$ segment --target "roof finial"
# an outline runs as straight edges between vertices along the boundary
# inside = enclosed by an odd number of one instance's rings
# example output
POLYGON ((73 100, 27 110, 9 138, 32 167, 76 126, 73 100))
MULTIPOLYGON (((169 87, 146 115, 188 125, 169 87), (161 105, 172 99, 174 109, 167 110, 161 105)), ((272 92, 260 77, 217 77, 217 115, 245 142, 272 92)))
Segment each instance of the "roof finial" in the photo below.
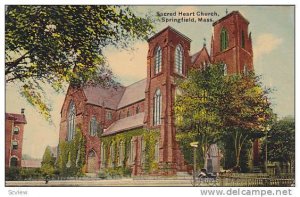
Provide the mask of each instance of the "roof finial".
POLYGON ((206 38, 203 38, 203 47, 206 47, 206 38))
POLYGON ((226 11, 226 16, 228 14, 228 10, 227 7, 225 13, 226 11))

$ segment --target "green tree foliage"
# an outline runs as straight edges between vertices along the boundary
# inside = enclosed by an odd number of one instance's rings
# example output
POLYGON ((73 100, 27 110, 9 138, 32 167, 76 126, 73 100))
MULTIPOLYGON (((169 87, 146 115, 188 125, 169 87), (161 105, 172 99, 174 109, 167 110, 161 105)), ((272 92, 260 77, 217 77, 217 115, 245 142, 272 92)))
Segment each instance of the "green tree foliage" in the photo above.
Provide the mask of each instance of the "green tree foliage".
POLYGON ((56 168, 61 176, 82 176, 84 172, 85 168, 86 156, 85 150, 86 146, 86 140, 81 130, 81 126, 77 124, 76 129, 76 133, 74 139, 70 141, 61 141, 59 144, 59 151, 56 168))
MULTIPOLYGON (((268 134, 267 142, 268 156, 268 160, 270 161, 277 162, 288 163, 292 166, 294 165, 295 161, 295 122, 294 118, 288 117, 286 117, 274 123, 274 124, 268 134)), ((266 140, 262 146, 263 152, 265 152, 265 144, 266 140)))
POLYGON ((45 92, 42 84, 50 84, 55 91, 61 91, 66 83, 71 83, 72 85, 79 86, 83 84, 96 84, 109 85, 114 84, 114 78, 111 71, 105 62, 105 58, 103 54, 103 49, 107 46, 112 46, 120 48, 127 48, 135 39, 147 39, 148 35, 152 32, 153 26, 148 16, 144 18, 136 16, 130 8, 125 6, 97 5, 99 6, 71 5, 52 6, 26 5, 10 5, 5 7, 5 74, 7 83, 13 83, 17 82, 20 87, 21 94, 27 99, 29 103, 36 107, 47 120, 50 120, 50 113, 51 107, 46 102, 45 92))
POLYGON ((223 76, 223 65, 211 65, 204 70, 194 70, 190 71, 186 80, 178 81, 178 88, 180 93, 176 98, 175 110, 176 114, 176 122, 179 133, 176 137, 182 142, 179 138, 198 141, 201 147, 201 155, 204 158, 210 144, 218 142, 225 143, 229 140, 234 145, 235 165, 240 166, 240 157, 241 151, 246 142, 252 138, 259 137, 269 121, 272 113, 267 97, 269 89, 262 89, 259 77, 250 72, 248 75, 233 75, 223 76))
POLYGON ((45 175, 52 176, 54 173, 55 168, 54 167, 55 162, 55 158, 52 156, 51 151, 49 146, 47 146, 43 155, 43 159, 41 165, 42 163, 41 167, 41 171, 43 175, 45 175))

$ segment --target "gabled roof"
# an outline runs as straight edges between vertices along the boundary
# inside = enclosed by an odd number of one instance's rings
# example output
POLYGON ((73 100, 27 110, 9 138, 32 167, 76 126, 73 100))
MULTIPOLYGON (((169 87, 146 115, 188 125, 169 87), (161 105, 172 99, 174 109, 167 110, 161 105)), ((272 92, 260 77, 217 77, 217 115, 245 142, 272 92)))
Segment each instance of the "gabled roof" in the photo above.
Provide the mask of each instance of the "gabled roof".
POLYGON ((126 87, 120 86, 116 88, 110 87, 112 88, 106 88, 99 86, 88 86, 83 88, 83 91, 87 99, 87 103, 99 106, 101 106, 116 110, 117 109, 127 106, 131 104, 142 100, 145 99, 145 91, 147 79, 143 79, 130 85, 126 87))
POLYGON ((126 88, 122 97, 118 105, 118 108, 121 108, 131 104, 142 100, 145 99, 145 91, 147 80, 148 79, 144 79, 134 83, 127 87, 126 88))
POLYGON ((116 121, 110 126, 106 129, 102 135, 102 136, 106 136, 122 132, 128 130, 140 127, 143 127, 144 125, 143 120, 144 122, 144 112, 143 112, 121 119, 120 119, 116 121))
POLYGON ((213 27, 214 26, 224 20, 228 18, 233 15, 238 15, 249 24, 249 21, 238 11, 232 11, 232 12, 221 18, 213 23, 213 27))
POLYGON ((120 86, 116 88, 112 87, 108 88, 103 87, 99 85, 100 86, 88 86, 83 88, 83 91, 87 99, 87 103, 95 105, 100 106, 106 107, 112 109, 117 109, 118 105, 123 94, 125 90, 125 88, 121 86, 120 86))
POLYGON ((5 118, 8 119, 13 119, 16 123, 20 123, 27 124, 26 118, 24 114, 7 113, 5 113, 5 114, 5 118))
POLYGON ((201 50, 191 56, 191 64, 192 66, 198 61, 202 62, 204 60, 198 59, 204 56, 200 56, 203 54, 203 55, 207 55, 210 62, 210 57, 208 52, 206 48, 207 47, 203 47, 201 50))
POLYGON ((151 37, 147 40, 149 42, 156 37, 162 33, 168 30, 172 31, 173 32, 182 37, 188 41, 191 42, 191 39, 185 35, 178 31, 172 27, 171 26, 167 26, 167 27, 163 29, 151 37))

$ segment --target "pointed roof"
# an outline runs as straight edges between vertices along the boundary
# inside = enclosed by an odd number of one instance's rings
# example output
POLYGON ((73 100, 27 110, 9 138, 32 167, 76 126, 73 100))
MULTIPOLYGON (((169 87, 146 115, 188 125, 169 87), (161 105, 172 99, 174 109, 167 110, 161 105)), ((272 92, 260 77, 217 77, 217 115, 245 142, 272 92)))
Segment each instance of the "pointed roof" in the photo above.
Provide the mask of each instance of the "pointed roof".
POLYGON ((221 18, 213 23, 213 27, 214 26, 224 20, 234 15, 238 15, 249 24, 249 21, 238 11, 232 11, 232 12, 221 18))
POLYGON ((147 81, 146 77, 145 79, 143 79, 130 85, 131 86, 126 87, 121 99, 118 105, 118 109, 129 105, 133 103, 135 103, 144 99, 145 99, 145 90, 147 81))
POLYGON ((204 57, 200 55, 204 54, 207 55, 210 62, 210 56, 208 52, 206 47, 204 46, 202 49, 191 56, 191 65, 194 65, 197 61, 198 59, 201 63, 202 60, 198 58, 204 57))
POLYGON ((117 109, 118 104, 125 90, 125 88, 121 86, 120 86, 116 88, 112 87, 106 88, 99 85, 95 86, 88 86, 83 88, 83 91, 87 99, 87 103, 95 105, 100 106, 106 107, 112 109, 117 109))
POLYGON ((188 41, 189 42, 191 42, 191 39, 177 30, 170 26, 167 26, 167 27, 163 29, 157 33, 155 34, 147 40, 149 42, 153 39, 155 38, 164 32, 169 30, 182 37, 188 41))
POLYGON ((116 88, 112 87, 108 88, 103 87, 99 85, 97 86, 88 86, 83 88, 83 91, 87 99, 87 103, 95 105, 100 106, 106 107, 112 109, 118 109, 124 107, 142 100, 145 99, 145 91, 147 79, 143 79, 130 85, 126 87, 120 86, 116 88))

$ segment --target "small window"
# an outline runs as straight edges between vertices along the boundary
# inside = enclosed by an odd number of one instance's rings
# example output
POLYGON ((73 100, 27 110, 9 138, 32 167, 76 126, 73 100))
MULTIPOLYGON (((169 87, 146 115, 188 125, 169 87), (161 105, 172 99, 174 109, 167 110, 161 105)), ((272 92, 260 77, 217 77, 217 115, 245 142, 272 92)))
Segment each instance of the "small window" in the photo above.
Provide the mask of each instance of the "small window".
POLYGON ((140 111, 140 107, 138 105, 136 108, 136 113, 137 115, 140 111))
POLYGON ((112 113, 110 111, 106 113, 106 119, 108 120, 112 120, 112 113))
POLYGON ((15 135, 19 134, 19 128, 18 127, 14 127, 13 132, 15 135))
POLYGON ((13 141, 12 144, 12 148, 13 150, 17 150, 18 148, 18 142, 17 141, 13 141))
POLYGON ((127 113, 127 117, 131 116, 130 115, 130 111, 128 109, 127 113))

